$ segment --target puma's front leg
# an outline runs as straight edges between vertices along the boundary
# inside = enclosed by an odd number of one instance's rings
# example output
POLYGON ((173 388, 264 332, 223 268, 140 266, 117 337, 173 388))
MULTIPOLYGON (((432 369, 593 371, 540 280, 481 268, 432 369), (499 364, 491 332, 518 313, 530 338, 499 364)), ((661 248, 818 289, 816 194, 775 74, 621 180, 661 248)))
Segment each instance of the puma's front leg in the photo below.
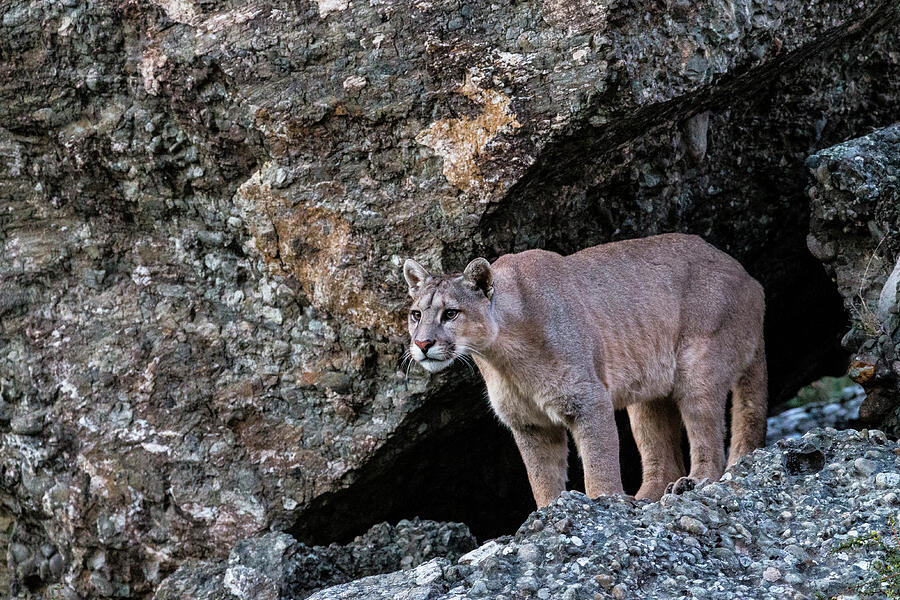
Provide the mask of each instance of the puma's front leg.
POLYGON ((619 460, 619 443, 612 402, 604 391, 579 398, 577 409, 573 411, 570 427, 583 462, 586 494, 592 498, 606 494, 623 494, 619 460))
POLYGON ((522 426, 512 428, 513 435, 525 465, 532 490, 538 508, 544 507, 557 498, 565 488, 567 476, 567 456, 568 450, 566 430, 563 426, 522 426))

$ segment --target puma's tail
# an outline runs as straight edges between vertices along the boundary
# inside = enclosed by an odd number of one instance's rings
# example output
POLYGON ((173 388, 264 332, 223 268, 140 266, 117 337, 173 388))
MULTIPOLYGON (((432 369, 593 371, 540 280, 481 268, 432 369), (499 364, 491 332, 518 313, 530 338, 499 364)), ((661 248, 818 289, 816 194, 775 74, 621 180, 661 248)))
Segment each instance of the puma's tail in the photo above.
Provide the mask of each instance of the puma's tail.
POLYGON ((764 445, 766 433, 767 415, 767 371, 764 347, 761 341, 756 353, 732 389, 732 414, 731 437, 728 466, 732 465, 743 456, 764 445))

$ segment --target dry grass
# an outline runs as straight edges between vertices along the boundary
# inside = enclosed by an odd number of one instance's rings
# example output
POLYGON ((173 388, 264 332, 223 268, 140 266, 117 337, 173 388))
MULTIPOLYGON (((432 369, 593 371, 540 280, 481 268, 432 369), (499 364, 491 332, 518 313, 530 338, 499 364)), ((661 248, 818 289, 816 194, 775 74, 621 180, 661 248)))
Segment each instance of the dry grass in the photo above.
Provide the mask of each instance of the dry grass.
POLYGON ((870 337, 877 338, 883 333, 883 328, 879 322, 874 311, 870 307, 863 294, 868 278, 869 271, 871 266, 887 236, 885 235, 870 254, 864 271, 856 297, 851 305, 852 316, 860 323, 864 332, 870 337))

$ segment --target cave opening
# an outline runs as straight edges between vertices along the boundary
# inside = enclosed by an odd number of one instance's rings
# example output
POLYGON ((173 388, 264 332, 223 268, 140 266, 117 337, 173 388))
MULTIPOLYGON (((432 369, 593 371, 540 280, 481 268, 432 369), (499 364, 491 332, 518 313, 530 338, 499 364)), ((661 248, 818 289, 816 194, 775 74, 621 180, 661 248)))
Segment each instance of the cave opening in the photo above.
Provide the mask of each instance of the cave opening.
MULTIPOLYGON (((442 393, 412 414, 388 443, 345 488, 317 498, 288 532, 302 542, 312 545, 348 542, 381 521, 391 523, 414 518, 465 523, 480 542, 516 531, 535 508, 525 469, 510 432, 497 420, 485 398, 482 379, 457 365, 435 383, 442 393)), ((846 367, 846 355, 838 343, 847 323, 835 286, 818 266, 797 260, 794 267, 802 272, 792 274, 787 266, 779 273, 794 284, 770 299, 766 321, 767 355, 770 366, 769 411, 793 397, 797 390, 825 375, 840 375, 846 367), (799 347, 791 332, 813 337, 819 344, 817 360, 789 360, 799 347)), ((626 493, 634 494, 641 484, 640 460, 625 411, 616 411, 623 482, 626 493)), ((584 491, 581 462, 570 438, 568 489, 584 491)), ((686 435, 682 442, 686 466, 689 462, 686 435)), ((804 352, 808 351, 809 339, 798 345, 804 352)))
MULTIPOLYGON (((444 427, 420 443, 395 451, 387 450, 376 461, 385 461, 384 469, 366 469, 379 471, 378 477, 364 476, 346 488, 317 499, 289 532, 300 541, 312 545, 349 542, 376 523, 384 521, 394 524, 403 519, 417 518, 465 523, 480 541, 514 533, 535 507, 525 469, 511 434, 495 417, 484 399, 483 389, 475 382, 464 401, 471 409, 464 427, 444 427)), ((627 493, 634 494, 640 486, 640 461, 625 411, 617 411, 623 481, 627 493)), ((583 473, 580 459, 570 436, 569 443, 569 468, 567 489, 584 491, 583 473)), ((426 417, 415 422, 430 422, 426 417)))
MULTIPOLYGON (((511 434, 492 414, 480 390, 472 387, 468 402, 475 401, 467 423, 461 427, 449 427, 399 451, 387 450, 384 456, 374 459, 385 463, 379 468, 365 470, 378 475, 364 475, 346 488, 318 498, 289 532, 300 541, 310 545, 326 545, 332 543, 347 543, 380 521, 395 524, 400 520, 414 518, 465 523, 480 542, 515 532, 535 508, 525 469, 511 434)), ((616 411, 620 443, 620 461, 624 488, 627 494, 634 494, 641 484, 641 465, 626 411, 616 411)), ((584 491, 583 473, 580 458, 570 436, 569 445, 569 468, 567 489, 584 491)), ((682 448, 685 465, 689 468, 689 449, 686 436, 682 436, 682 448)), ((730 422, 730 399, 726 414, 730 422)))
MULTIPOLYGON (((823 131, 817 128, 804 91, 821 75, 813 66, 791 80, 775 78, 754 84, 753 94, 720 96, 702 107, 711 111, 707 155, 696 163, 680 150, 681 124, 670 112, 647 116, 663 124, 645 132, 647 119, 609 132, 589 128, 547 152, 507 194, 510 199, 493 207, 481 220, 479 247, 460 246, 445 250, 444 264, 465 265, 473 251, 490 259, 527 248, 542 248, 568 254, 594 244, 671 231, 696 233, 737 258, 766 289, 767 303, 765 329, 770 409, 779 407, 801 388, 825 375, 839 375, 846 369, 848 356, 839 343, 849 321, 835 284, 805 246, 809 220, 804 162, 812 147, 824 147, 876 123, 881 116, 861 113, 832 123, 823 131), (623 152, 619 141, 629 139, 628 152, 623 152)), ((425 422, 432 431, 417 442, 384 450, 344 489, 316 499, 290 532, 306 543, 346 542, 376 523, 414 517, 466 523, 480 541, 515 531, 535 506, 522 462, 509 431, 499 424, 484 399, 481 378, 471 378, 447 391, 443 407, 463 419, 446 427, 435 427, 427 408, 406 426, 411 432, 425 422)), ((634 493, 640 484, 640 462, 625 412, 617 414, 623 482, 627 493, 634 493)), ((582 464, 570 445, 569 488, 583 490, 582 464)), ((461 368, 448 377, 460 377, 461 368)))

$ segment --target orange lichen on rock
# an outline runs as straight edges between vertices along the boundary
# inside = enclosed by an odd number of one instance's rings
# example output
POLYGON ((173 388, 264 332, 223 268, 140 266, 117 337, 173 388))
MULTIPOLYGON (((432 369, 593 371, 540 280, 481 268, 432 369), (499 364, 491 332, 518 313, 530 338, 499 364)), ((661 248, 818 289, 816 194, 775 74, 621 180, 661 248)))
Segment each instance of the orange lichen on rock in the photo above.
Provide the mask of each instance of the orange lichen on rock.
POLYGON ((365 275, 371 264, 371 243, 363 237, 353 232, 350 224, 339 212, 323 207, 305 205, 272 188, 262 177, 256 174, 239 189, 238 196, 253 235, 256 249, 270 265, 286 274, 293 275, 312 304, 318 309, 343 316, 362 328, 379 327, 386 330, 403 331, 403 326, 395 314, 385 309, 385 303, 373 290, 373 286, 367 283, 365 275))
POLYGON ((851 380, 862 385, 869 381, 875 374, 875 366, 869 362, 861 359, 857 359, 850 363, 848 374, 851 380))
POLYGON ((417 142, 433 149, 443 160, 443 173, 449 182, 462 191, 480 193, 484 196, 491 191, 475 160, 483 155, 487 144, 501 133, 508 133, 522 126, 510 110, 510 98, 500 92, 482 89, 475 84, 470 76, 465 81, 456 91, 482 106, 482 113, 474 117, 466 117, 438 120, 419 133, 416 138, 417 142))

